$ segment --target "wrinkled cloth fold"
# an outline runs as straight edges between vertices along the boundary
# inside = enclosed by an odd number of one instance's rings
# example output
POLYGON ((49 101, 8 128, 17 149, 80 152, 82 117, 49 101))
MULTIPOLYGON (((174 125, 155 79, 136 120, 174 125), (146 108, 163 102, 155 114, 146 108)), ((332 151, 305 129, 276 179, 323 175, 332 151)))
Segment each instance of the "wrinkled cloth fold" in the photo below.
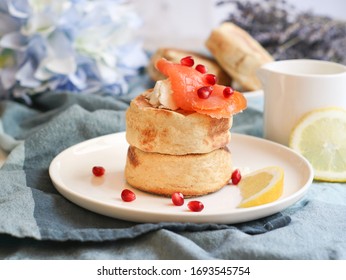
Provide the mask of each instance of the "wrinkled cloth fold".
MULTIPOLYGON (((303 199, 280 213, 253 221, 233 225, 208 223, 203 224, 185 223, 137 223, 106 217, 77 206, 58 193, 51 181, 48 171, 49 166, 54 157, 66 148, 89 139, 126 130, 125 113, 131 99, 149 86, 149 81, 142 79, 132 88, 130 94, 117 99, 92 95, 60 94, 47 93, 35 96, 31 107, 12 101, 4 101, 0 103, 0 144, 2 149, 9 153, 0 171, 0 249, 0 258, 98 258, 149 259, 182 258, 223 258, 227 259, 238 258, 250 259, 257 258, 297 258, 301 259, 314 258, 326 259, 331 258, 341 259, 346 258, 346 238, 344 234, 346 230, 346 187, 342 184, 313 183, 311 189, 303 199), (72 255, 68 250, 64 253, 57 248, 57 240, 63 249, 72 244, 77 248, 72 255), (159 250, 157 238, 163 242, 170 253, 159 250), (192 254, 196 247, 201 251, 200 255, 192 254), (106 246, 110 242, 117 245, 111 249, 106 246), (95 255, 88 254, 88 245, 95 255), (217 251, 216 244, 225 245, 217 251), (118 244, 128 244, 126 248, 118 244), (12 252, 11 245, 17 249, 12 252), (41 248, 35 252, 34 247, 41 248)), ((233 131, 262 137, 262 112, 249 106, 247 110, 235 117, 233 131)))

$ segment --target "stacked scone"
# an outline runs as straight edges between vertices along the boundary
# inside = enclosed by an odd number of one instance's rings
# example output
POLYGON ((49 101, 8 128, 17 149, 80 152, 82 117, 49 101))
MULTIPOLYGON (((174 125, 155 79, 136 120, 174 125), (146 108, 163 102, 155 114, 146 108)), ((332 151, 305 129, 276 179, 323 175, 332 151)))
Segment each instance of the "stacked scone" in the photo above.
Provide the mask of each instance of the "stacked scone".
POLYGON ((261 83, 257 76, 256 71, 264 64, 273 61, 273 57, 247 32, 238 26, 230 22, 224 22, 213 30, 206 41, 206 45, 213 56, 226 73, 230 75, 234 81, 240 85, 244 90, 257 90, 261 89, 261 83))
POLYGON ((228 87, 217 85, 215 76, 207 73, 207 69, 203 65, 193 67, 193 59, 189 57, 184 57, 181 63, 173 63, 164 59, 157 60, 157 69, 168 78, 164 80, 157 81, 155 87, 136 97, 131 103, 126 113, 126 138, 129 144, 125 169, 125 176, 128 183, 141 190, 160 195, 169 196, 176 192, 180 192, 186 196, 198 196, 217 191, 227 184, 233 171, 231 154, 227 146, 231 140, 230 129, 232 125, 233 115, 246 108, 246 101, 242 95, 228 87))
POLYGON ((160 58, 164 58, 170 61, 175 63, 179 63, 180 59, 188 56, 192 56, 196 65, 201 64, 207 67, 209 73, 215 74, 218 79, 218 83, 222 85, 231 85, 232 80, 230 76, 220 66, 216 60, 209 56, 205 55, 201 53, 184 50, 176 48, 158 48, 155 53, 151 56, 150 61, 147 67, 147 72, 151 79, 155 81, 165 79, 165 76, 159 71, 155 67, 156 63, 160 58))

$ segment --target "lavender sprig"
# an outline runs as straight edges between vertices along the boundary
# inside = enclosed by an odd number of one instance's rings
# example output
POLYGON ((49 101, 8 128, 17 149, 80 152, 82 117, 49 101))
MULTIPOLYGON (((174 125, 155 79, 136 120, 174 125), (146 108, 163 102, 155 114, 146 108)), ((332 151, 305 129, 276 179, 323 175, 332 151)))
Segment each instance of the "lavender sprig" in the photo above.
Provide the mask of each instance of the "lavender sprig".
POLYGON ((224 20, 232 22, 248 32, 277 60, 301 58, 306 58, 333 61, 346 65, 346 22, 334 19, 327 16, 319 16, 314 14, 310 11, 304 11, 298 12, 295 7, 283 0, 270 0, 254 2, 254 1, 226 0, 217 2, 218 6, 232 5, 234 11, 224 20))

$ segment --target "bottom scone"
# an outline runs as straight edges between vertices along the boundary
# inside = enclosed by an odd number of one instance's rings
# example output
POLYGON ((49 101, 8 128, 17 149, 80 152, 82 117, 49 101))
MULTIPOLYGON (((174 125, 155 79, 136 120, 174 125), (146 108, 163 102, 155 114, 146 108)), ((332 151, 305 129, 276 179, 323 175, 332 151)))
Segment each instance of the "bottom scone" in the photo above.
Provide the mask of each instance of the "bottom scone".
POLYGON ((175 192, 180 192, 186 196, 199 196, 214 192, 220 189, 228 183, 233 170, 231 158, 231 154, 227 148, 221 148, 209 153, 202 154, 170 155, 144 152, 134 146, 130 146, 128 150, 125 171, 125 177, 128 183, 134 187, 143 191, 165 196, 169 196, 175 192))

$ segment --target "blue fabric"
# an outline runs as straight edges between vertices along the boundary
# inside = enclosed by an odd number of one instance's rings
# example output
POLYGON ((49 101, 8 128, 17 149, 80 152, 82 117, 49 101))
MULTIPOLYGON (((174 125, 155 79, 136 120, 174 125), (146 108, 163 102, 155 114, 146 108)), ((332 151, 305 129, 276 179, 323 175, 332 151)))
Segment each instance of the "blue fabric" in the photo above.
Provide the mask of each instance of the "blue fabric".
MULTIPOLYGON (((0 259, 7 259, 215 259, 346 259, 346 189, 344 184, 319 183, 314 182, 307 194, 303 199, 280 213, 258 220, 239 224, 147 223, 136 223, 109 218, 86 210, 70 202, 59 194, 53 186, 49 177, 48 168, 51 161, 57 154, 72 145, 95 137, 125 130, 125 112, 131 99, 151 85, 147 77, 140 77, 131 90, 130 94, 119 99, 89 95, 61 94, 48 93, 34 98, 32 107, 11 101, 3 101, 0 105, 0 146, 9 153, 4 164, 0 170, 0 259)), ((262 136, 262 96, 249 99, 249 108, 234 119, 233 132, 262 136)))

